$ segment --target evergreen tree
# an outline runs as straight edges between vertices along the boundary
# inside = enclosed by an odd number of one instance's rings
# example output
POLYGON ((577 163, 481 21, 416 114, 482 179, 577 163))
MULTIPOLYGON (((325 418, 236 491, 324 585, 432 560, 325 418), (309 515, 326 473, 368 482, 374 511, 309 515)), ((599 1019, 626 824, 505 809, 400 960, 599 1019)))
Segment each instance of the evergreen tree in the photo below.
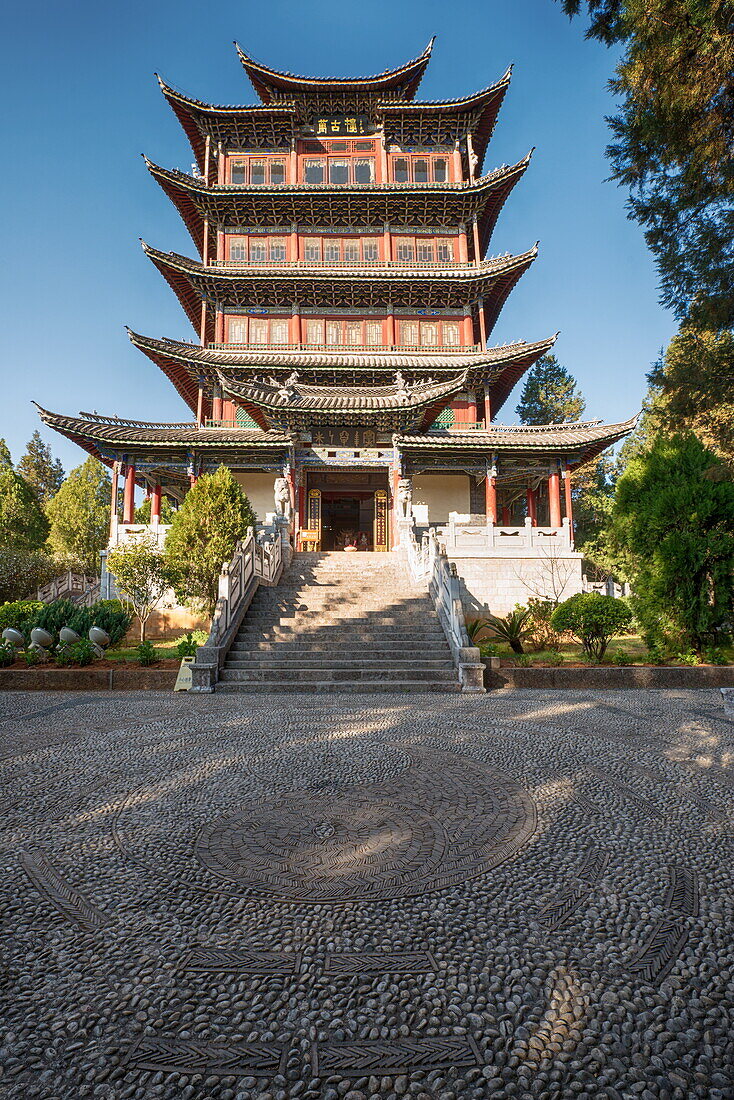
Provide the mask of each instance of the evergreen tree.
POLYGON ((59 490, 46 506, 46 512, 51 524, 48 539, 48 547, 54 555, 70 567, 91 574, 97 574, 100 566, 99 554, 107 546, 110 516, 111 479, 103 464, 91 457, 80 466, 71 471, 59 490))
POLYGON ((2 453, 0 451, 0 548, 5 550, 32 551, 40 549, 46 540, 49 528, 48 522, 33 490, 12 467, 4 463, 2 453))
POLYGON ((177 597, 183 603, 209 615, 213 614, 217 599, 218 579, 223 565, 232 558, 237 542, 257 523, 250 504, 227 467, 221 466, 214 474, 201 476, 190 490, 174 517, 166 539, 165 556, 177 597))
POLYGON ((698 648, 715 640, 730 628, 734 604, 734 487, 717 458, 692 434, 667 437, 659 432, 645 450, 632 459, 618 483, 612 516, 611 535, 626 566, 635 594, 635 610, 647 641, 674 650, 698 648))
POLYGON ((577 387, 576 381, 558 361, 555 355, 549 354, 542 357, 528 374, 524 383, 519 403, 515 410, 522 424, 535 425, 567 422, 578 420, 585 410, 585 400, 577 387))
POLYGON ((8 469, 12 470, 14 468, 11 455, 4 438, 0 438, 0 472, 8 469))
POLYGON ((615 178, 630 190, 629 213, 643 228, 660 273, 664 301, 680 319, 693 319, 713 329, 734 327, 734 205, 734 158, 730 147, 734 128, 734 38, 731 0, 586 0, 562 0, 564 10, 573 17, 586 5, 591 18, 588 35, 608 44, 621 44, 623 51, 611 88, 621 102, 618 114, 610 121, 614 139, 608 150, 615 178))
MULTIPOLYGON (((151 516, 151 500, 149 496, 135 509, 134 518, 136 524, 149 524, 151 516)), ((171 523, 175 512, 170 501, 167 496, 162 496, 161 503, 161 511, 160 520, 161 524, 167 525, 171 523)))
POLYGON ((64 480, 65 475, 61 461, 52 457, 50 446, 43 441, 39 431, 35 430, 17 467, 18 471, 34 490, 39 500, 45 504, 58 492, 64 480))

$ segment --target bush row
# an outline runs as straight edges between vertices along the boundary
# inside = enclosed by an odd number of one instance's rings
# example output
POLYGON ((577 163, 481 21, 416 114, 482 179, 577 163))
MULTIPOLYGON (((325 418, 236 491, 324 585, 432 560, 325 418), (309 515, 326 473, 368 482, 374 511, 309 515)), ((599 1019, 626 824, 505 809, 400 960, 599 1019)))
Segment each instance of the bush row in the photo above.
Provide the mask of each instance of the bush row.
POLYGON ((0 604, 0 631, 10 626, 20 631, 28 642, 31 630, 37 627, 45 629, 57 639, 61 627, 68 627, 85 639, 91 626, 96 626, 106 631, 113 646, 122 640, 130 627, 132 616, 126 612, 119 600, 101 600, 88 607, 81 607, 66 598, 45 604, 39 601, 23 600, 0 604))

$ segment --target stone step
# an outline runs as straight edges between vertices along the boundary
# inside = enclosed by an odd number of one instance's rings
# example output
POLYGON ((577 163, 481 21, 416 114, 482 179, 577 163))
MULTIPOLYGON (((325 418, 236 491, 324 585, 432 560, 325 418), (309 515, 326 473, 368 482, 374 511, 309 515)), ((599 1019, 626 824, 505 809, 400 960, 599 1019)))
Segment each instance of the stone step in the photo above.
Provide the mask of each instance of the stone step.
MULTIPOLYGON (((413 651, 403 643, 387 644, 376 642, 372 644, 353 644, 348 647, 335 647, 327 642, 319 643, 273 642, 265 640, 249 644, 235 643, 228 652, 238 660, 257 653, 281 653, 285 656, 312 656, 324 659, 335 655, 342 656, 347 652, 353 660, 364 657, 390 662, 413 651)), ((421 652, 435 654, 450 653, 445 639, 437 639, 429 648, 423 647, 421 652)))
POLYGON ((227 665, 220 671, 220 679, 224 682, 271 682, 276 684, 290 681, 299 682, 303 684, 335 680, 361 682, 377 682, 403 680, 438 682, 451 682, 458 677, 453 668, 436 670, 419 668, 406 669, 376 668, 351 668, 339 669, 330 664, 325 667, 309 668, 285 666, 273 668, 233 668, 227 665))
POLYGON ((381 682, 320 680, 307 684, 283 682, 275 683, 253 683, 219 682, 215 689, 217 693, 269 694, 276 693, 303 694, 310 696, 314 694, 333 693, 393 694, 416 693, 457 693, 461 690, 458 681, 452 683, 444 682, 433 683, 408 679, 381 682))
POLYGON ((415 660, 400 658, 374 658, 360 657, 346 658, 329 656, 328 663, 323 657, 303 655, 296 653, 285 655, 277 651, 277 655, 257 653, 246 656, 238 654, 226 660, 225 665, 226 669, 279 669, 320 669, 326 666, 333 669, 362 669, 378 671, 386 669, 416 669, 442 671, 448 669, 453 672, 453 664, 449 656, 415 660))

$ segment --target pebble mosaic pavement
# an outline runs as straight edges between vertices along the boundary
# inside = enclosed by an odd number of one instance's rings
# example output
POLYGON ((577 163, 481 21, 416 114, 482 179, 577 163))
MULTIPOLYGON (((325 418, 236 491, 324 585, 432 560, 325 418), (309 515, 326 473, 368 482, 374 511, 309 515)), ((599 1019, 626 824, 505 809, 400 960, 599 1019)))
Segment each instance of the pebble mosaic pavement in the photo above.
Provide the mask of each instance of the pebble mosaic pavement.
POLYGON ((0 1093, 6 1100, 165 1097, 175 1100, 365 1100, 369 1097, 463 1100, 489 1097, 734 1098, 734 724, 718 691, 516 692, 469 698, 427 695, 199 697, 155 693, 57 696, 13 692, 0 696, 0 792, 2 796, 4 1004, 0 1010, 0 1093))

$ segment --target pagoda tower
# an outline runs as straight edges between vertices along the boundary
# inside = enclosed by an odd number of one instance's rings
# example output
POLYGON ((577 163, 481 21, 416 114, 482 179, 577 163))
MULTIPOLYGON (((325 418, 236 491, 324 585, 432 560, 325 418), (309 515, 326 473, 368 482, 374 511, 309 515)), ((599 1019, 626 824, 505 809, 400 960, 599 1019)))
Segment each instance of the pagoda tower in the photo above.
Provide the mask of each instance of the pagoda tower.
POLYGON ((450 101, 420 102, 415 100, 434 42, 419 57, 393 70, 366 78, 305 78, 267 68, 237 48, 238 56, 260 102, 254 106, 215 106, 186 97, 159 78, 160 87, 191 144, 196 163, 191 175, 146 161, 149 171, 179 212, 194 244, 193 257, 142 247, 176 295, 197 337, 191 342, 128 333, 131 341, 167 375, 193 416, 173 425, 84 414, 73 417, 39 410, 43 420, 113 468, 113 539, 132 522, 136 484, 152 495, 152 523, 159 523, 162 494, 180 502, 198 475, 225 463, 246 491, 261 522, 272 509, 275 479, 285 478, 289 486, 295 548, 339 549, 350 536, 376 551, 397 546, 399 499, 424 523, 445 523, 451 512, 481 517, 489 525, 538 525, 572 530, 570 473, 631 430, 635 421, 609 426, 594 422, 534 427, 504 427, 493 422, 515 384, 557 338, 488 346, 504 301, 537 256, 537 244, 513 255, 487 257, 491 236, 503 205, 529 166, 530 153, 513 165, 483 172, 485 155, 512 72, 475 94, 450 101), (117 524, 119 489, 122 493, 122 528, 117 524))

